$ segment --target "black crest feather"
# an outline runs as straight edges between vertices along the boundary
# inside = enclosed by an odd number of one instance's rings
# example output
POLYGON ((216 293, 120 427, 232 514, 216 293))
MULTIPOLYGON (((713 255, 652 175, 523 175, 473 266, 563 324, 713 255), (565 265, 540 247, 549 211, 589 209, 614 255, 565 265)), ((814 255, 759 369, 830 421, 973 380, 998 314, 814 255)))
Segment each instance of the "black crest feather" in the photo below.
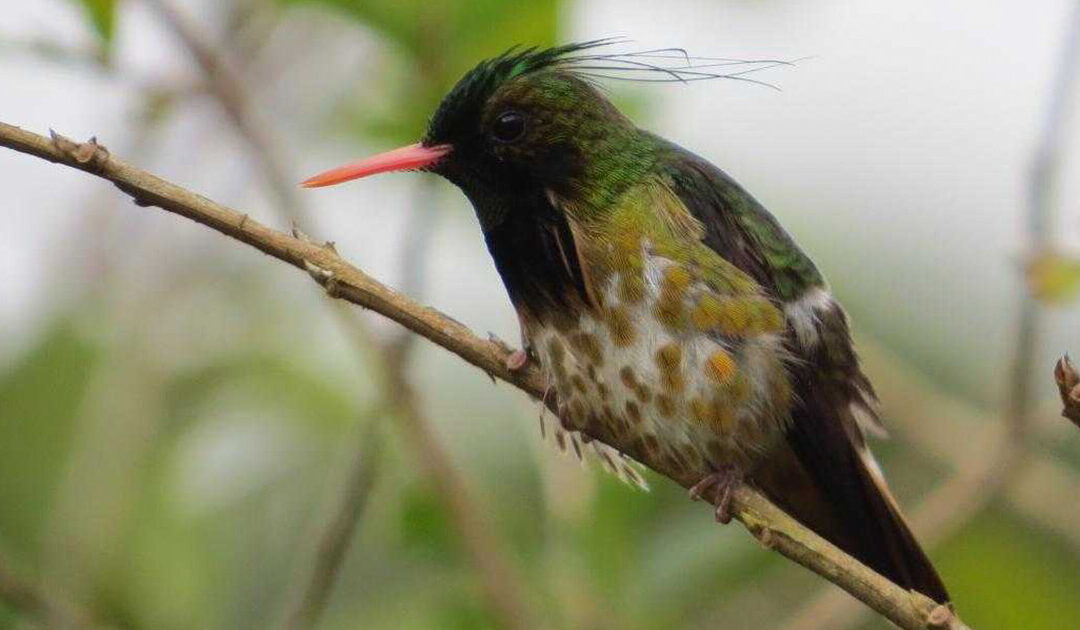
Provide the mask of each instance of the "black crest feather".
POLYGON ((514 47, 499 55, 481 62, 464 76, 444 99, 432 118, 429 135, 454 137, 455 125, 477 120, 487 99, 507 80, 544 69, 557 68, 595 83, 608 80, 648 83, 687 83, 705 80, 724 79, 742 81, 777 89, 775 85, 746 76, 755 73, 780 66, 789 66, 801 60, 747 59, 693 56, 682 48, 667 48, 618 53, 600 53, 595 49, 628 42, 622 38, 604 38, 546 48, 532 47, 514 47))

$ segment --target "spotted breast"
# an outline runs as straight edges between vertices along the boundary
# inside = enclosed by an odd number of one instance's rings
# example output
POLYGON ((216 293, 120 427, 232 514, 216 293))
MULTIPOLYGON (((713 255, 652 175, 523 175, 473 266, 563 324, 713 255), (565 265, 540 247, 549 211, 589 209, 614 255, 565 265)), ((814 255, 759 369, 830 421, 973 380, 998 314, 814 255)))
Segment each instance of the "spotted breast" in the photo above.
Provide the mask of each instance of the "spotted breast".
MULTIPOLYGON (((647 225, 635 204, 626 204, 623 211, 606 216, 603 226, 579 224, 575 231, 592 303, 572 316, 545 322, 526 322, 525 335, 559 397, 562 423, 566 430, 612 435, 611 447, 695 476, 705 476, 724 464, 750 469, 758 455, 782 438, 792 397, 784 366, 784 315, 747 279, 711 251, 677 246, 664 236, 679 226, 647 225), (588 431, 590 424, 601 424, 605 431, 588 431)), ((663 216, 654 206, 647 215, 663 216)))

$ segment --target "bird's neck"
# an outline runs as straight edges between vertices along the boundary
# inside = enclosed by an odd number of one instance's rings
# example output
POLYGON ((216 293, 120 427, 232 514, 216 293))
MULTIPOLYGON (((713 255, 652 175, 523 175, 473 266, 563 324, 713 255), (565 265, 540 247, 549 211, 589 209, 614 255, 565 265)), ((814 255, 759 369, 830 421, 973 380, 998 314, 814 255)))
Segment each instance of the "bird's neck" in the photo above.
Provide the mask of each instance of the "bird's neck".
POLYGON ((579 168, 567 169, 571 175, 561 180, 554 180, 546 183, 547 191, 556 197, 564 210, 571 213, 573 219, 585 222, 603 217, 628 190, 638 185, 655 173, 661 158, 661 148, 650 134, 628 125, 610 125, 582 140, 574 154, 580 162, 579 168))

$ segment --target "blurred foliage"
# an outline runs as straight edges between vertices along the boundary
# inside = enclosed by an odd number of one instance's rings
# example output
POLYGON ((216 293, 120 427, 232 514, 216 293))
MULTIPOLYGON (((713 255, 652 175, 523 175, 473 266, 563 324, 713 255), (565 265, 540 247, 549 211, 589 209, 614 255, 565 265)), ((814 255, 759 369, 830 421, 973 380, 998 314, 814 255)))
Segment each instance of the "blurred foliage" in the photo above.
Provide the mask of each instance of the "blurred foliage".
MULTIPOLYGON (((218 260, 200 260, 200 282, 210 294, 170 290, 169 302, 147 296, 140 313, 124 307, 103 314, 106 289, 74 301, 0 376, 0 553, 23 575, 38 576, 121 628, 271 628, 279 623, 297 575, 304 575, 354 445, 355 423, 372 410, 365 391, 340 364, 304 356, 296 340, 296 306, 271 289, 239 291, 249 272, 218 260), (185 353, 181 361, 161 347, 185 353)), ((823 582, 756 546, 740 527, 717 527, 705 507, 689 502, 683 489, 651 476, 651 493, 637 492, 594 470, 582 470, 536 443, 534 407, 522 401, 512 416, 491 401, 490 385, 472 370, 459 383, 447 370, 432 384, 429 405, 444 416, 457 400, 473 414, 442 434, 509 550, 508 561, 523 574, 529 603, 547 628, 758 628, 779 626, 823 582), (498 427, 498 434, 462 430, 465 424, 498 427)), ((383 470, 320 627, 328 629, 497 628, 496 621, 478 591, 478 580, 449 515, 405 445, 390 437, 383 470)), ((314 6, 351 20, 346 29, 371 32, 383 44, 376 69, 342 108, 357 138, 398 143, 414 140, 443 93, 478 60, 519 44, 545 45, 557 41, 560 1, 275 0, 279 3, 314 6)), ((1080 628, 1080 544, 1049 533, 1001 503, 933 552, 965 618, 979 630, 1080 628)), ((901 439, 877 449, 904 503, 926 492, 945 467, 901 439)), ((1074 259, 1039 260, 1030 277, 1034 291, 1049 300, 1074 296, 1080 274, 1074 259)), ((89 26, 107 46, 113 37, 117 3, 111 0, 82 0, 89 26)), ((13 610, 0 601, 0 628, 28 627, 13 610)), ((887 375, 877 383, 884 390, 904 376, 887 375)), ((169 125, 170 107, 153 124, 169 125)), ((864 627, 886 628, 877 618, 864 627)), ((274 18, 295 19, 289 10, 274 18)))
POLYGON ((1021 519, 1000 509, 992 509, 962 529, 939 554, 939 567, 945 575, 954 576, 949 586, 966 621, 972 628, 1073 628, 1080 619, 1080 575, 1077 571, 1076 552, 1063 541, 1031 527, 1021 519))
POLYGON ((1030 291, 1035 298, 1050 304, 1064 304, 1074 299, 1080 292, 1080 259, 1052 251, 1037 255, 1028 262, 1025 271, 1030 291))
POLYGON ((111 45, 115 28, 116 14, 118 0, 77 0, 82 7, 92 28, 102 44, 103 50, 107 51, 111 45))
POLYGON ((9 370, 0 381, 0 480, 0 505, 19 508, 0 510, 0 537, 6 550, 24 559, 35 558, 41 545, 50 498, 54 496, 76 430, 79 405, 98 360, 98 351, 92 344, 77 336, 68 324, 60 322, 48 333, 9 370))
POLYGON ((519 3, 500 0, 449 0, 438 2, 417 0, 278 0, 287 4, 320 4, 330 6, 375 31, 393 46, 386 75, 380 78, 369 77, 363 92, 374 97, 350 103, 350 117, 361 135, 398 143, 415 141, 442 97, 478 60, 498 54, 514 46, 547 46, 556 42, 560 1, 540 0, 519 3))

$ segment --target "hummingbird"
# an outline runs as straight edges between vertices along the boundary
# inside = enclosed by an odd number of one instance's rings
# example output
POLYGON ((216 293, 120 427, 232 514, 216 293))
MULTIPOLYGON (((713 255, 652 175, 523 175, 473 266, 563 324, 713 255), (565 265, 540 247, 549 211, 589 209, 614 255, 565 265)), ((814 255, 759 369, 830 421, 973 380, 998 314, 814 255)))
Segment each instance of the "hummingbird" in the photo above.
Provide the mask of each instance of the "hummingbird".
POLYGON ((918 591, 942 604, 950 601, 944 584, 905 521, 866 442, 866 433, 881 433, 877 397, 854 349, 848 318, 815 264, 755 198, 712 162, 636 125, 604 95, 601 82, 625 69, 646 81, 745 78, 745 72, 718 73, 701 70, 721 64, 691 65, 676 70, 656 62, 678 49, 622 54, 596 52, 608 39, 544 48, 515 49, 483 61, 465 74, 438 105, 420 142, 340 167, 308 179, 302 186, 321 187, 388 171, 415 170, 436 173, 459 187, 472 204, 490 254, 519 318, 524 347, 507 360, 512 369, 536 360, 557 396, 561 428, 640 462, 698 480, 691 497, 712 499, 719 522, 731 520, 731 491, 743 482, 757 489, 801 523, 900 586, 918 591))

